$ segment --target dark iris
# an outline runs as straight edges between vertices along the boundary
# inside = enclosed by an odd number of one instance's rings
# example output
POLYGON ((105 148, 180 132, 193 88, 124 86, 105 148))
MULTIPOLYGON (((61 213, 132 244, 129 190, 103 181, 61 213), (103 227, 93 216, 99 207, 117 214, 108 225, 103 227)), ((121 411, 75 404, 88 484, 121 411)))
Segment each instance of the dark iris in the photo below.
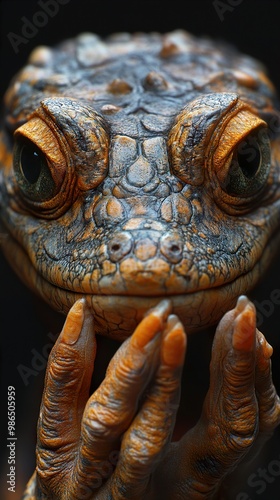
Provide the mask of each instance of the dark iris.
POLYGON ((51 199, 55 194, 56 190, 56 186, 51 173, 47 158, 41 150, 30 140, 26 138, 17 138, 15 142, 14 153, 14 170, 16 179, 22 193, 25 197, 32 201, 41 202, 51 199))
POLYGON ((256 174, 260 166, 261 162, 261 156, 260 147, 256 138, 251 136, 249 140, 244 140, 239 146, 237 150, 237 159, 239 166, 243 173, 245 177, 249 179, 253 178, 256 174))
POLYGON ((42 168, 42 164, 44 161, 43 155, 41 154, 33 148, 29 146, 23 146, 20 159, 21 169, 25 178, 30 184, 34 184, 38 181, 42 168))

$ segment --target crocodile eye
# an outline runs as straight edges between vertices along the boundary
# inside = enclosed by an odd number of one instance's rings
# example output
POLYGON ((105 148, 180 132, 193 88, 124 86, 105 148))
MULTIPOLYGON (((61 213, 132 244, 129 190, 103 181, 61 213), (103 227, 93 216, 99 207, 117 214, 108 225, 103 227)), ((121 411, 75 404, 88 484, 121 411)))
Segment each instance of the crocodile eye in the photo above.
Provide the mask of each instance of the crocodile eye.
POLYGON ((252 196, 262 189, 266 183, 270 169, 270 144, 267 131, 266 129, 260 129, 248 135, 237 145, 228 162, 229 166, 227 175, 224 180, 222 187, 229 195, 243 197, 252 196))
POLYGON ((261 166, 262 160, 261 149, 256 137, 251 137, 245 140, 238 146, 236 154, 236 159, 233 159, 236 161, 244 176, 249 179, 254 177, 258 171, 261 166))
POLYGON ((38 180, 40 176, 43 167, 45 163, 45 160, 42 154, 36 149, 27 145, 23 145, 20 152, 20 166, 21 172, 25 179, 27 181, 31 184, 35 184, 38 180))
POLYGON ((52 198, 55 194, 56 186, 51 174, 47 159, 41 150, 30 140, 26 138, 21 138, 16 141, 14 151, 14 170, 16 179, 21 190, 26 197, 33 201, 45 201, 52 198))

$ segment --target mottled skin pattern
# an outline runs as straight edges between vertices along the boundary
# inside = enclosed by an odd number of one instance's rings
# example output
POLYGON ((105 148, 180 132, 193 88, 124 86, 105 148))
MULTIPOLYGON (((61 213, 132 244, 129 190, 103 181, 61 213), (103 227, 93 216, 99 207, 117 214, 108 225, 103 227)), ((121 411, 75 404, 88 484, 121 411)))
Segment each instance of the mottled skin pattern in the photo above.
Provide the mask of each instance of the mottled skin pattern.
POLYGON ((274 89, 259 63, 228 48, 178 31, 167 35, 115 35, 104 41, 88 33, 52 49, 39 48, 31 55, 29 63, 16 77, 5 95, 6 112, 1 133, 0 220, 6 233, 2 251, 21 278, 56 309, 68 314, 65 326, 50 356, 38 429, 37 471, 24 498, 171 499, 218 498, 232 471, 261 437, 275 428, 280 418, 279 400, 271 380, 270 363, 271 350, 260 332, 256 332, 254 306, 245 298, 236 298, 252 289, 267 268, 279 245, 280 200, 279 115, 274 89), (217 323, 232 306, 221 322, 215 337, 211 367, 211 383, 200 422, 177 445, 169 444, 174 426, 187 334, 217 323), (95 332, 125 341, 111 362, 104 382, 87 403, 94 356, 93 316, 95 332), (96 485, 96 467, 116 449, 122 450, 116 468, 102 487, 96 485), (40 170, 32 173, 34 154, 41 159, 40 170), (149 382, 150 392, 139 408, 139 398, 149 382))

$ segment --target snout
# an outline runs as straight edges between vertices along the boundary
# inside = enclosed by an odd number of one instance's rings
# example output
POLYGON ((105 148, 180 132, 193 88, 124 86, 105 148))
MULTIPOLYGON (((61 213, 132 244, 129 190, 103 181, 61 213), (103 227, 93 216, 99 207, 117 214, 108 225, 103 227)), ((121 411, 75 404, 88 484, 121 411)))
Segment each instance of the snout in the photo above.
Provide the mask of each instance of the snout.
POLYGON ((107 259, 103 263, 104 268, 114 270, 114 273, 107 273, 101 279, 99 284, 101 293, 141 295, 155 296, 156 295, 166 295, 167 290, 172 293, 181 293, 186 290, 186 285, 188 281, 187 271, 189 266, 183 257, 183 244, 182 239, 179 233, 172 231, 167 232, 163 234, 159 231, 155 231, 142 229, 133 231, 120 231, 111 236, 107 243, 106 252, 107 259))

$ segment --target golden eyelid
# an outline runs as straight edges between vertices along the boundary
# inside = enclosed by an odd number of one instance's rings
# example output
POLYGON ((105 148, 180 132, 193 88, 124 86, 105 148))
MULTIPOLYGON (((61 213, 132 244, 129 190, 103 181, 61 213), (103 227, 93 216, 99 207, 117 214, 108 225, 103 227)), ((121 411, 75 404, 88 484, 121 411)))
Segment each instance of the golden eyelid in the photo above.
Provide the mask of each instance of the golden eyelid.
POLYGON ((251 112, 246 110, 241 110, 228 122, 219 139, 218 147, 216 149, 213 156, 213 162, 216 170, 219 170, 224 167, 227 159, 235 147, 251 133, 261 127, 267 127, 266 123, 251 112))

